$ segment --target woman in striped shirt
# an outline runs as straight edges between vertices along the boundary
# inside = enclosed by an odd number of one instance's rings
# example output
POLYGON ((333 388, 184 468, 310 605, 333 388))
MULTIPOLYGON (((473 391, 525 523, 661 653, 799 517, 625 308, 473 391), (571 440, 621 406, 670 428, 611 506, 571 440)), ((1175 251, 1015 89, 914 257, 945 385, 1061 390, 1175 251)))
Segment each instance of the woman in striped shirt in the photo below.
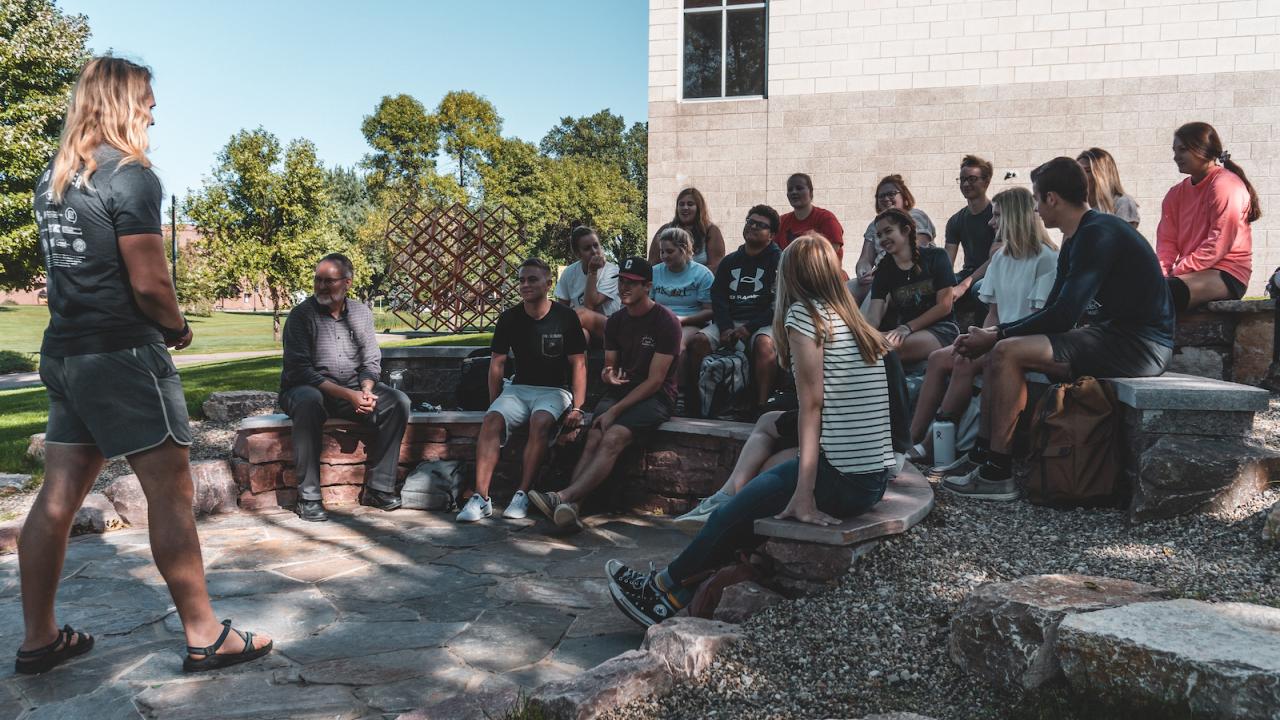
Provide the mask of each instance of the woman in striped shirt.
POLYGON ((768 469, 716 510, 692 542, 663 571, 640 572, 612 559, 606 565, 611 594, 619 608, 637 623, 649 626, 672 616, 692 598, 697 585, 741 548, 754 545, 753 521, 769 516, 828 526, 869 509, 882 498, 893 461, 888 394, 883 359, 886 349, 882 336, 864 319, 843 284, 836 254, 825 238, 813 233, 796 239, 786 249, 779 264, 774 330, 780 358, 790 358, 799 396, 799 457, 768 469))

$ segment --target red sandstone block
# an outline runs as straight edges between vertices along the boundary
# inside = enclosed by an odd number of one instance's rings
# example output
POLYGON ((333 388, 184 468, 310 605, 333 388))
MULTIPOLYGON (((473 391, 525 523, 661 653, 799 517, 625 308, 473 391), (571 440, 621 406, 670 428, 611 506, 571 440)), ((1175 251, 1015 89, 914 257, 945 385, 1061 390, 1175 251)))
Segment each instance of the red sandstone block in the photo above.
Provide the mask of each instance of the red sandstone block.
POLYGON ((353 505, 357 503, 360 492, 363 486, 361 485, 334 485, 332 486, 322 486, 321 491, 323 503, 328 507, 343 505, 353 505))
POLYGON ((367 468, 363 465, 334 465, 323 463, 320 466, 320 481, 322 486, 357 485, 363 485, 367 468))
POLYGON ((674 445, 683 448, 689 448, 707 451, 718 451, 727 443, 735 443, 740 447, 741 443, 727 438, 695 435, 680 433, 661 433, 660 438, 662 446, 674 445))
POLYGON ((639 483, 643 488, 661 495, 690 496, 704 497, 713 494, 723 483, 724 478, 718 474, 709 471, 691 472, 670 472, 650 470, 639 483))
POLYGON ((248 491, 242 493, 239 497, 239 505, 241 509, 246 511, 265 510, 275 510, 279 508, 292 507, 296 502, 296 491, 288 489, 274 491, 256 494, 248 491))
POLYGON ((431 443, 442 443, 448 440, 449 434, 448 428, 444 426, 434 425, 409 425, 405 437, 405 442, 410 444, 431 443))
POLYGON ((442 442, 403 444, 400 449, 399 462, 416 464, 426 460, 438 460, 448 457, 450 449, 449 444, 442 442))
POLYGON ((233 470, 236 474, 237 483, 241 489, 248 489, 254 493, 263 493, 283 487, 282 478, 284 470, 284 463, 274 463, 256 464, 245 463, 243 472, 233 464, 233 470))
POLYGON ((324 433, 321 454, 321 461, 333 464, 362 463, 367 459, 367 443, 371 435, 361 432, 355 432, 345 429, 341 430, 331 430, 324 433))
POLYGON ((455 438, 475 438, 479 434, 481 423, 468 423, 466 424, 458 424, 448 426, 448 436, 451 441, 455 438))
POLYGON ((233 447, 234 456, 244 459, 251 463, 256 464, 292 459, 292 445, 287 436, 280 431, 273 431, 253 433, 239 433, 233 447))

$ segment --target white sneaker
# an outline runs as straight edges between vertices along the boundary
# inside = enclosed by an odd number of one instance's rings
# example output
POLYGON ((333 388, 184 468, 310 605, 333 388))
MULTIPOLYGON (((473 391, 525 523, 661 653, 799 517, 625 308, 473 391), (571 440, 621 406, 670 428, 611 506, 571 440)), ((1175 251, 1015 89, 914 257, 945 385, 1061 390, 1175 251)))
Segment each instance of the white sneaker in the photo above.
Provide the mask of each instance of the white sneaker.
POLYGON ((491 500, 482 497, 477 493, 472 495, 463 508, 458 514, 456 518, 457 522, 474 522, 491 516, 493 509, 491 500))
POLYGON ((510 502, 503 512, 502 517, 508 519, 523 519, 527 517, 528 513, 528 506, 529 502, 528 497, 524 491, 518 491, 512 498, 510 502))
POLYGON ((731 500, 733 496, 727 494, 722 491, 718 491, 712 495, 705 498, 693 509, 687 513, 676 518, 673 522, 679 527, 696 530, 706 523, 711 514, 719 507, 731 500))

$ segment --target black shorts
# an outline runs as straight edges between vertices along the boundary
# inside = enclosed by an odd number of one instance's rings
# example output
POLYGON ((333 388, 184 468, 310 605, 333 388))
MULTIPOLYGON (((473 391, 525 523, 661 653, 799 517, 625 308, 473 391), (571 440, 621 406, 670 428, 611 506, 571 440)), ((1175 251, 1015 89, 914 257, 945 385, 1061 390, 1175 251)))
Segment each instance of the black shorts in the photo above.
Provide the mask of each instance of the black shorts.
POLYGON ((1073 378, 1088 376, 1099 378, 1118 377, 1147 377, 1161 375, 1172 358, 1173 349, 1153 341, 1141 339, 1130 333, 1103 324, 1078 328, 1062 333, 1046 335, 1052 345, 1054 362, 1068 364, 1073 378))
MULTIPOLYGON (((675 405, 666 394, 660 390, 653 395, 623 411, 614 423, 627 428, 636 435, 654 430, 670 419, 675 405)), ((620 400, 620 397, 605 395, 598 402, 593 411, 593 419, 599 417, 620 400)))
POLYGON ((1219 270, 1220 276, 1228 290, 1232 300, 1240 300, 1244 295, 1247 289, 1246 284, 1224 270, 1219 270))
POLYGON ((778 436, 778 440, 773 452, 798 447, 798 410, 784 411, 775 421, 775 431, 778 436))
POLYGON ((953 344, 956 340, 960 333, 958 325, 954 322, 949 320, 944 320, 935 323, 925 329, 929 332, 937 339, 942 347, 947 347, 953 344))

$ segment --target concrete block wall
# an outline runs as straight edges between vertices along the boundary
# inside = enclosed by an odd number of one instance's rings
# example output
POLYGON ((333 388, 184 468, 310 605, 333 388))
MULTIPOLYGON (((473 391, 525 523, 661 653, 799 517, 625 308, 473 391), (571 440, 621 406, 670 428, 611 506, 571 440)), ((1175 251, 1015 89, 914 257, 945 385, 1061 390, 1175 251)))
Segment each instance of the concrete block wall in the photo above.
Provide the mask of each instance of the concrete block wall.
POLYGON ((1171 160, 1172 130, 1194 119, 1212 123, 1259 191, 1265 217, 1253 226, 1255 271, 1250 293, 1259 294, 1269 271, 1280 262, 1280 0, 869 0, 772 0, 769 4, 769 95, 767 99, 680 101, 680 0, 650 0, 650 56, 649 215, 651 232, 673 215, 675 194, 688 184, 700 187, 732 247, 747 207, 763 201, 785 211, 785 177, 798 170, 814 176, 816 203, 835 212, 845 226, 849 269, 856 258, 859 237, 872 216, 873 185, 883 174, 902 172, 921 206, 939 226, 963 204, 954 182, 961 156, 973 151, 996 164, 992 193, 1012 184, 1026 184, 1030 168, 1051 157, 1098 145, 1115 154, 1126 189, 1142 206, 1141 232, 1154 242, 1162 197, 1181 178, 1171 160))

